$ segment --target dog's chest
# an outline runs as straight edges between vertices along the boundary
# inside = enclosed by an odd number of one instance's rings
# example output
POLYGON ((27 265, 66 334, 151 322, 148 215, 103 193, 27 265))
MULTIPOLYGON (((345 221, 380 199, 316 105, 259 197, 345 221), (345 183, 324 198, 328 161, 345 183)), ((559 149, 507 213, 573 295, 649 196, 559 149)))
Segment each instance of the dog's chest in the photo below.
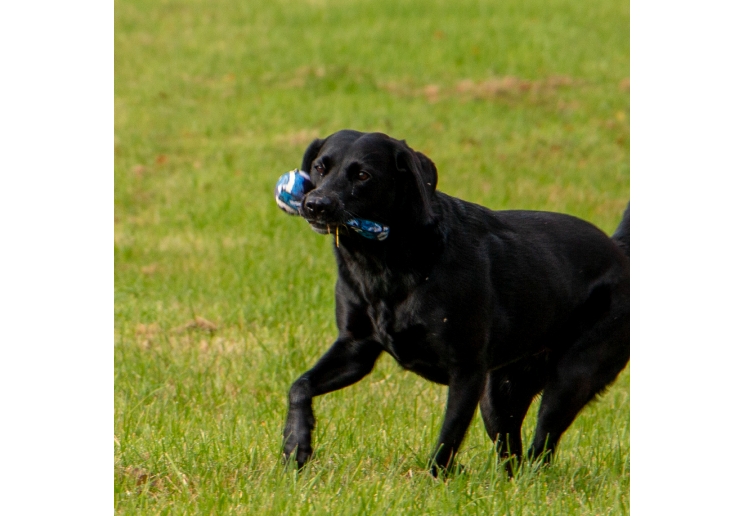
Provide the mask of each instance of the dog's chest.
POLYGON ((414 293, 401 302, 393 303, 380 300, 368 304, 368 315, 372 323, 375 338, 383 347, 403 368, 414 372, 432 381, 444 384, 448 382, 447 368, 444 366, 446 359, 442 346, 438 345, 437 335, 434 330, 420 315, 416 310, 417 297, 414 293))
POLYGON ((372 327, 373 336, 394 359, 404 368, 412 371, 432 381, 445 384, 448 380, 447 368, 444 364, 448 361, 446 346, 442 345, 441 329, 432 323, 432 319, 422 309, 423 300, 429 295, 425 282, 427 278, 418 278, 415 274, 397 273, 375 262, 360 260, 351 260, 346 263, 350 282, 365 307, 367 317, 372 327))

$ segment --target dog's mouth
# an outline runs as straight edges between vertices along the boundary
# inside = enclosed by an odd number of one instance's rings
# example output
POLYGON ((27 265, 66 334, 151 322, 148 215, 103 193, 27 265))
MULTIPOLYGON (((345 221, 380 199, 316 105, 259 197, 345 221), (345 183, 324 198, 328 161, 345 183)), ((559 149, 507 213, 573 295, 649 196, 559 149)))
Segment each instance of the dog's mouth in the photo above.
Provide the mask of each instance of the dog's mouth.
POLYGON ((333 218, 324 216, 318 217, 311 217, 304 213, 303 217, 315 232, 323 235, 330 234, 335 234, 338 228, 342 228, 346 225, 334 217, 333 218))
POLYGON ((309 224, 314 231, 322 235, 334 233, 336 232, 337 228, 341 226, 341 224, 306 219, 309 224))
POLYGON ((346 235, 353 233, 358 234, 367 239, 381 241, 387 238, 391 228, 382 222, 355 217, 343 211, 330 213, 323 213, 318 216, 300 206, 300 214, 310 225, 314 232, 322 235, 335 234, 337 247, 339 243, 339 234, 346 235), (344 215, 346 219, 341 219, 344 215))
POLYGON ((327 234, 336 233, 336 228, 344 226, 343 222, 339 221, 337 217, 327 213, 320 216, 314 216, 306 211, 302 208, 300 208, 300 214, 310 225, 313 230, 318 233, 323 235, 327 234))
POLYGON ((314 231, 322 235, 331 234, 336 234, 336 245, 339 246, 339 234, 343 235, 347 235, 355 233, 366 239, 380 241, 386 240, 390 231, 390 227, 384 224, 365 219, 353 218, 344 223, 329 223, 306 219, 314 231))

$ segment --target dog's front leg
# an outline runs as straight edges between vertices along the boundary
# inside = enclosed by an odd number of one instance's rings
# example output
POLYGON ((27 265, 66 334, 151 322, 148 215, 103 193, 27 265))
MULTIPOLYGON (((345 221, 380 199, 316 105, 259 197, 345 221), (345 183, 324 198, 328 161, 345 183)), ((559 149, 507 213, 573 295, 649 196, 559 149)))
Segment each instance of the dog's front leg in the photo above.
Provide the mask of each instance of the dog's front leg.
POLYGON ((486 372, 474 371, 462 371, 453 376, 449 384, 448 397, 444 420, 439 436, 437 448, 431 460, 431 474, 436 477, 441 469, 446 472, 453 464, 453 458, 459 447, 470 424, 483 391, 486 381, 486 372))
POLYGON ((370 372, 383 348, 376 342, 371 340, 356 341, 349 339, 339 339, 313 367, 298 378, 291 387, 289 393, 289 409, 283 434, 284 438, 284 456, 287 460, 295 450, 297 450, 295 458, 300 469, 312 455, 311 434, 315 424, 315 420, 312 409, 312 397, 342 388, 357 382, 370 372))

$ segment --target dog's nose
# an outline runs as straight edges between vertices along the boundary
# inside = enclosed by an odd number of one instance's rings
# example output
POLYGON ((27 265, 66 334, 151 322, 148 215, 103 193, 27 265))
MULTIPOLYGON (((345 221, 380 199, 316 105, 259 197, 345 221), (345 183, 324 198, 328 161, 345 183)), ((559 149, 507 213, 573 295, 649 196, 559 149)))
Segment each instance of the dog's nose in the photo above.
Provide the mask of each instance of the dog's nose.
POLYGON ((307 198, 304 205, 306 213, 311 216, 319 216, 324 214, 328 211, 331 206, 332 202, 328 197, 313 197, 311 198, 307 198))

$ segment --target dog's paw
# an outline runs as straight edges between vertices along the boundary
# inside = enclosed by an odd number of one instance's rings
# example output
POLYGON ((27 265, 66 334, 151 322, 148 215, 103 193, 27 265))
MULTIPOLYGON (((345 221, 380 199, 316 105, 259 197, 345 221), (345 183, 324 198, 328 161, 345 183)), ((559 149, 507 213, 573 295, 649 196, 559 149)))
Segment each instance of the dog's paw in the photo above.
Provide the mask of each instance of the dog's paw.
POLYGON ((288 415, 283 434, 284 440, 283 454, 285 462, 290 461, 293 457, 299 468, 303 467, 307 461, 311 458, 313 450, 311 444, 311 433, 314 426, 314 418, 311 413, 309 414, 296 410, 291 410, 288 415))
POLYGON ((313 451, 309 437, 306 439, 297 439, 294 434, 290 432, 287 436, 285 433, 283 456, 285 464, 290 462, 294 459, 299 469, 302 469, 306 463, 311 458, 313 451))
POLYGON ((285 464, 290 464, 295 463, 300 471, 312 456, 313 450, 310 445, 301 445, 298 443, 293 443, 288 441, 285 445, 283 452, 283 459, 285 464))
POLYGON ((458 463, 449 464, 451 465, 444 467, 435 463, 433 463, 430 468, 430 473, 434 478, 438 478, 444 480, 463 474, 467 474, 468 472, 467 468, 463 465, 458 463))

